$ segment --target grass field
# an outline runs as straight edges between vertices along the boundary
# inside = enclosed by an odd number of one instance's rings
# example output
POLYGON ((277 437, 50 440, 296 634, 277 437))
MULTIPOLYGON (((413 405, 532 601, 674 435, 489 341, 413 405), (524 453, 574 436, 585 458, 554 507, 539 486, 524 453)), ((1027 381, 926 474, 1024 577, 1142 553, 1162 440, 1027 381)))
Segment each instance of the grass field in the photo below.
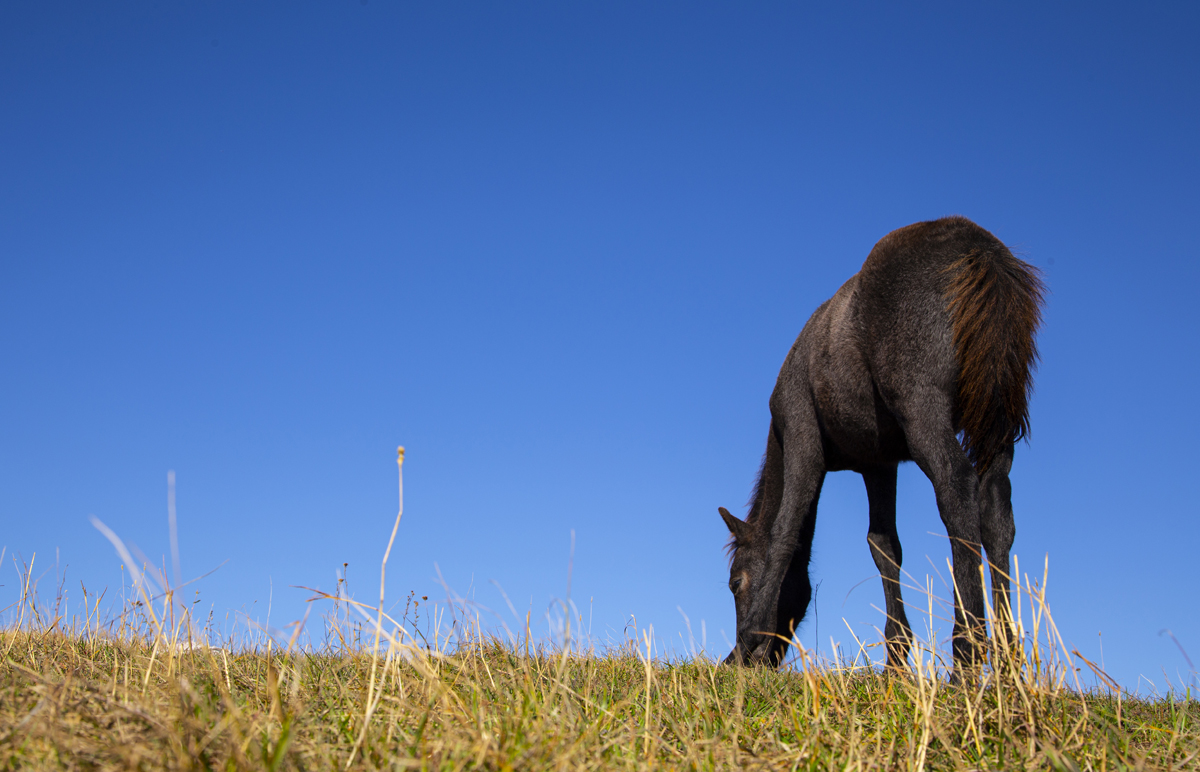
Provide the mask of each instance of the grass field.
POLYGON ((607 650, 590 649, 582 642, 488 637, 461 607, 420 632, 411 619, 393 620, 344 597, 332 598, 323 624, 324 644, 288 647, 266 637, 214 646, 192 645, 190 619, 171 620, 170 596, 134 604, 105 624, 86 614, 70 624, 28 596, 15 622, 0 634, 0 766, 12 769, 654 769, 1195 769, 1200 748, 1200 705, 1188 692, 1150 701, 1132 698, 1095 673, 1090 690, 1075 679, 1090 672, 1085 661, 1064 651, 1035 586, 1027 585, 1016 631, 1023 644, 1009 649, 996 641, 993 667, 961 685, 953 685, 936 646, 918 645, 912 672, 893 676, 866 664, 814 662, 805 653, 781 672, 721 666, 702 655, 675 661, 655 660, 648 631, 607 650))
POLYGON ((604 648, 571 632, 570 618, 558 640, 536 639, 529 633, 487 632, 469 604, 452 602, 431 608, 411 595, 399 620, 383 613, 386 566, 401 518, 398 514, 381 570, 378 606, 353 601, 340 583, 336 595, 315 594, 326 611, 317 624, 293 626, 289 640, 249 631, 232 639, 192 620, 161 574, 139 572, 121 539, 99 523, 133 575, 135 592, 121 607, 107 613, 85 591, 83 616, 66 616, 61 588, 49 605, 39 600, 31 565, 25 567, 21 596, 0 633, 0 767, 7 769, 448 769, 543 770, 631 769, 1092 769, 1200 769, 1200 704, 1188 689, 1151 700, 1132 698, 1083 657, 1066 649, 1047 608, 1043 581, 1015 581, 1014 613, 998 623, 989 612, 990 666, 954 684, 932 623, 939 604, 927 587, 927 636, 915 643, 909 672, 888 674, 871 664, 870 643, 839 662, 818 661, 802 649, 781 671, 720 666, 702 652, 677 660, 656 657, 652 631, 629 630, 627 641, 604 648))

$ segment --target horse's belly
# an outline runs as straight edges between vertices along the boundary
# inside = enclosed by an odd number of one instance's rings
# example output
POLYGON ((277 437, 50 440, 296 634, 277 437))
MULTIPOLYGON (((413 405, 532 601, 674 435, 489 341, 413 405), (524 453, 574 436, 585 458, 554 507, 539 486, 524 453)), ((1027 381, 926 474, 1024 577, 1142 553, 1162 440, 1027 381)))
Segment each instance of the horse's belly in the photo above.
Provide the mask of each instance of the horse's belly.
POLYGON ((836 400, 832 389, 825 395, 821 394, 822 389, 818 388, 817 397, 827 469, 831 470, 844 469, 856 469, 908 460, 910 456, 904 434, 899 424, 875 393, 838 388, 836 400))

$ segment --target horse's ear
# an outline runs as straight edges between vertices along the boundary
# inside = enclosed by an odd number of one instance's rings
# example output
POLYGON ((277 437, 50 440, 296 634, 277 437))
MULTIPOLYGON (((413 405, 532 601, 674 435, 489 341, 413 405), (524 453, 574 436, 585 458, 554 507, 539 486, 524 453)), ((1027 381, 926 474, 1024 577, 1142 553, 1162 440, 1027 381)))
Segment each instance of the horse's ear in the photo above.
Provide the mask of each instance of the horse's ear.
POLYGON ((745 533, 746 523, 730 513, 728 510, 723 507, 718 508, 719 513, 735 540, 741 541, 744 533, 745 533))

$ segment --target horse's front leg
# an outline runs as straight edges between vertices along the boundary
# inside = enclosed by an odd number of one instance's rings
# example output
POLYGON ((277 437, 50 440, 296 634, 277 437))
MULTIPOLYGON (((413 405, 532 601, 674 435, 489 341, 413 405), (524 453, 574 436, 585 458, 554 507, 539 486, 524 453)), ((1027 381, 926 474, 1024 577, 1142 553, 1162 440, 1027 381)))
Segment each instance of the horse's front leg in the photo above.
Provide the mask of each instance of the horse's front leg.
POLYGON ((901 582, 902 549, 896 528, 896 490, 897 468, 894 464, 862 473, 869 499, 870 520, 868 540, 872 556, 881 576, 885 595, 887 620, 885 626, 888 667, 894 669, 905 669, 912 638, 911 627, 907 619, 902 599, 901 582))
MULTIPOLYGON (((803 619, 811 595, 808 568, 818 499, 826 471, 815 417, 807 421, 793 420, 782 438, 783 482, 779 509, 773 513, 765 512, 755 526, 762 529, 749 549, 754 555, 750 560, 750 591, 744 602, 738 604, 738 648, 741 661, 775 666, 781 663, 796 625, 803 619)), ((742 547, 735 556, 735 564, 741 559, 742 547)))
POLYGON ((824 477, 823 471, 817 480, 816 491, 808 505, 808 511, 802 522, 797 543, 788 569, 781 584, 777 606, 776 629, 776 648, 772 656, 773 664, 781 664, 800 623, 804 619, 812 598, 812 588, 809 571, 819 496, 824 477))

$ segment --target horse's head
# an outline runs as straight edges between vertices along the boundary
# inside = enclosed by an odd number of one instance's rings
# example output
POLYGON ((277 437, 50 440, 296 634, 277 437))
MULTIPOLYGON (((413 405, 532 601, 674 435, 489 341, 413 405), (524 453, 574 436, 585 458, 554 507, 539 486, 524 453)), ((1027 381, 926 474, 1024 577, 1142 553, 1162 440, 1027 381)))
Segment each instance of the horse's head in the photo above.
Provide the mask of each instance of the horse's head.
POLYGON ((768 577, 768 553, 766 535, 758 533, 754 523, 740 520, 721 506, 719 512, 731 534, 729 549, 731 557, 729 587, 734 596, 737 620, 736 646, 724 662, 748 665, 778 666, 787 648, 787 643, 776 634, 778 598, 780 587, 768 577))

